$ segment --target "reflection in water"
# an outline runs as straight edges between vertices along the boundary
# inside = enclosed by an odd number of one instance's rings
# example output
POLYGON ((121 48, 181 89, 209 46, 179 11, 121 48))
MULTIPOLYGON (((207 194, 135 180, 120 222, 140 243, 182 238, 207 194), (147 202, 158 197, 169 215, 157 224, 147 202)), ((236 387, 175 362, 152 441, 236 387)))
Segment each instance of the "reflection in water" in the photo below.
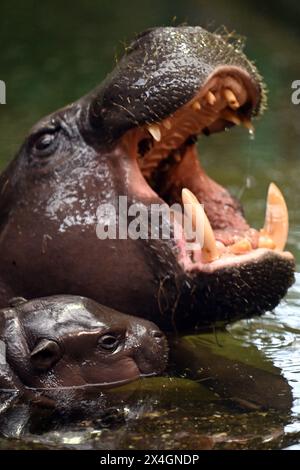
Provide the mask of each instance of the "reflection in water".
POLYGON ((286 428, 286 432, 300 432, 300 274, 296 273, 296 282, 290 291, 285 301, 283 301, 273 314, 266 314, 263 318, 246 321, 242 321, 230 327, 229 330, 232 335, 245 343, 253 344, 266 355, 267 358, 271 359, 275 366, 279 367, 282 371, 283 376, 287 379, 293 391, 292 422, 286 428))
POLYGON ((21 403, 11 408, 1 420, 1 434, 6 437, 6 441, 0 440, 0 447, 15 448, 41 446, 45 448, 120 449, 197 449, 244 448, 277 448, 294 441, 285 441, 284 424, 288 419, 288 414, 275 410, 246 412, 236 408, 229 402, 208 391, 202 384, 184 379, 158 378, 140 380, 136 383, 114 391, 110 396, 99 394, 98 398, 78 401, 74 408, 63 408, 49 409, 21 403), (105 410, 100 400, 105 400, 105 410))

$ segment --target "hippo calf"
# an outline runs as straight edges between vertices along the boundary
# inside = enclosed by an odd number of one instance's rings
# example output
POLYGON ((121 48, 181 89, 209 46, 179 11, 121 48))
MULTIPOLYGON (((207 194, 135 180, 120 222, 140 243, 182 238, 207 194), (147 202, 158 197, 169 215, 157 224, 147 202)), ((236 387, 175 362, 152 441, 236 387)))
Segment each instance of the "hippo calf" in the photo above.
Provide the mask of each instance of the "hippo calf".
POLYGON ((27 301, 23 299, 15 299, 11 306, 0 311, 0 337, 2 348, 2 354, 0 368, 0 389, 5 389, 21 391, 28 388, 41 389, 53 389, 91 385, 99 385, 109 387, 132 381, 142 376, 151 376, 163 372, 167 364, 168 348, 166 339, 162 332, 151 322, 120 313, 82 297, 65 295, 27 301), (6 361, 2 361, 4 354, 6 361))
MULTIPOLYGON (((155 321, 163 329, 192 329, 216 322, 226 322, 259 314, 275 308, 294 280, 294 257, 284 250, 288 232, 288 215, 284 197, 273 183, 269 188, 265 223, 261 229, 251 227, 245 217, 240 203, 222 186, 210 178, 201 165, 196 144, 197 139, 241 124, 253 132, 252 118, 262 114, 266 103, 265 87, 257 70, 240 49, 219 35, 210 33, 199 27, 168 27, 153 29, 140 34, 126 51, 114 70, 99 87, 84 97, 43 119, 33 127, 16 157, 0 177, 0 306, 4 307, 12 296, 23 296, 29 298, 61 294, 83 295, 116 309, 155 321), (201 250, 188 250, 184 232, 179 240, 159 238, 134 239, 121 237, 101 239, 97 237, 97 209, 108 202, 117 208, 119 197, 126 197, 129 205, 134 204, 146 207, 150 214, 153 205, 191 203, 197 213, 202 202, 205 208, 204 243, 201 250)), ((174 224, 163 214, 155 230, 160 233, 165 227, 174 230, 174 224)), ((227 165, 220 154, 220 165, 227 165)))

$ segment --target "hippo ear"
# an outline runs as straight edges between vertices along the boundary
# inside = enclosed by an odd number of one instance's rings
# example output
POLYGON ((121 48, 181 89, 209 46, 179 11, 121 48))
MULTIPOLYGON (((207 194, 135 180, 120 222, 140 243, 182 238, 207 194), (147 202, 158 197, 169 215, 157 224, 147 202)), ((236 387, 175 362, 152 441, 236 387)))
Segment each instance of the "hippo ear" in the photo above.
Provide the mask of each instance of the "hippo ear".
POLYGON ((9 300, 9 306, 12 307, 16 307, 22 304, 27 302, 27 300, 25 298, 21 297, 15 297, 9 300))
POLYGON ((35 368, 43 371, 47 370, 52 367, 56 363, 58 362, 62 355, 61 349, 58 343, 52 340, 46 339, 45 338, 40 340, 30 354, 32 363, 35 368))

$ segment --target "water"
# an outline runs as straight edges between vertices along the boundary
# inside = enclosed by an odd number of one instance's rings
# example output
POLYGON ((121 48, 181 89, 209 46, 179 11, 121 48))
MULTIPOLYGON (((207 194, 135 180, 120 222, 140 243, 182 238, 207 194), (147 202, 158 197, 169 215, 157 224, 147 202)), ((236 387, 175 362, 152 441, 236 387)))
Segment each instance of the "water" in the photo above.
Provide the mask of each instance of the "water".
MULTIPOLYGON (((271 360, 274 365, 281 369, 282 374, 291 386, 293 395, 293 404, 291 410, 291 417, 290 421, 285 428, 285 433, 300 433, 300 323, 299 319, 300 297, 300 274, 296 274, 296 284, 291 288, 287 297, 276 310, 274 313, 269 313, 259 320, 253 319, 246 322, 242 321, 230 326, 228 329, 232 335, 244 344, 249 344, 254 345, 263 353, 265 357, 271 360)), ((299 450, 300 448, 300 439, 299 441, 299 450)))
MULTIPOLYGON (((298 78, 298 53, 295 44, 299 43, 299 34, 292 20, 297 4, 291 1, 285 3, 286 8, 280 11, 256 10, 254 2, 219 2, 213 6, 200 1, 145 1, 141 12, 138 1, 131 7, 138 15, 129 15, 127 3, 120 0, 97 2, 72 2, 71 11, 68 2, 26 2, 26 6, 12 0, 1 2, 0 46, 1 50, 0 79, 7 83, 7 105, 0 106, 0 163, 2 168, 17 150, 28 130, 37 119, 87 92, 98 83, 113 66, 114 60, 134 33, 154 25, 181 23, 200 24, 213 30, 222 24, 248 37, 247 52, 256 62, 269 87, 269 108, 264 117, 255 123, 255 139, 244 129, 234 129, 222 134, 200 139, 199 146, 202 162, 209 174, 226 186, 242 200, 249 223, 258 228, 263 226, 266 194, 270 181, 274 181, 285 194, 290 216, 290 233, 288 249, 295 254, 298 272, 300 267, 300 202, 299 127, 300 107, 291 103, 291 83, 298 78)), ((208 360, 222 357, 234 371, 239 364, 246 377, 253 375, 261 385, 261 392, 243 387, 246 379, 232 387, 236 374, 215 381, 208 377, 190 380, 188 371, 185 378, 160 378, 141 381, 114 392, 106 399, 110 405, 106 414, 100 413, 102 396, 90 400, 82 399, 80 410, 71 411, 74 396, 64 397, 65 408, 55 413, 18 403, 1 421, 2 431, 8 438, 0 440, 0 448, 145 448, 300 448, 300 274, 295 284, 276 311, 255 319, 230 326, 227 332, 210 333, 199 338, 198 347, 207 353, 208 360), (272 402, 274 409, 256 409, 252 401, 262 401, 268 390, 277 387, 280 393, 272 402), (287 386, 293 391, 291 404, 287 386), (278 403, 286 404, 286 409, 278 409, 278 403), (265 372, 265 383, 260 377, 265 372)), ((212 361, 212 371, 218 361, 212 361)))

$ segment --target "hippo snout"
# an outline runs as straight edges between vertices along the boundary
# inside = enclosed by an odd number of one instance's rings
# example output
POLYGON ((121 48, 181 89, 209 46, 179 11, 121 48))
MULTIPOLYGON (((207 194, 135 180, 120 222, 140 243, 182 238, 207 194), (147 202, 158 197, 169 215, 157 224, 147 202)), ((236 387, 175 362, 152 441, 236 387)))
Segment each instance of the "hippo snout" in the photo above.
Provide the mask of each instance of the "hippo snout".
POLYGON ((166 337, 161 330, 154 326, 153 328, 147 329, 145 333, 142 337, 141 347, 135 349, 134 356, 139 369, 142 376, 157 375, 161 374, 166 369, 168 361, 169 351, 168 343, 166 337))

